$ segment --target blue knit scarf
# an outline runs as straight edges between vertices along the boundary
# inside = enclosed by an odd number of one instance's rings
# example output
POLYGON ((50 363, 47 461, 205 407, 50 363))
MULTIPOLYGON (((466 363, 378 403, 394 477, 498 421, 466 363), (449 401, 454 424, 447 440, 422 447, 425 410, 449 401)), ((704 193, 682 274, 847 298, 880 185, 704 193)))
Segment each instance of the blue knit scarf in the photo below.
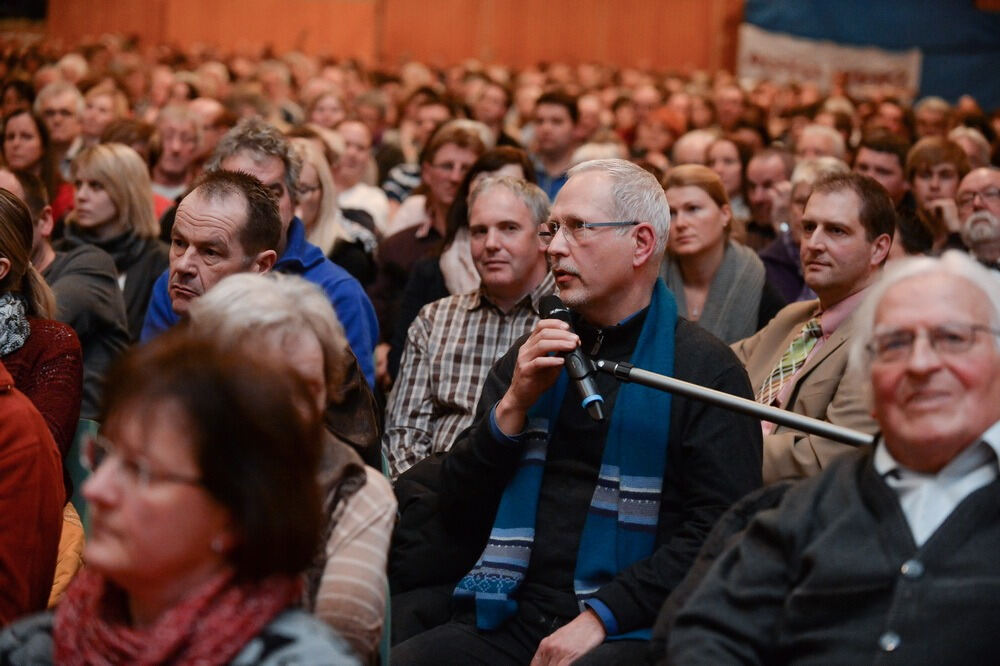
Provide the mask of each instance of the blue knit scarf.
MULTIPOLYGON (((620 388, 615 403, 604 448, 601 467, 580 540, 573 585, 582 612, 584 602, 628 566, 652 554, 656 537, 662 484, 668 444, 671 394, 627 382, 620 388)), ((518 611, 517 591, 524 578, 531 556, 539 496, 547 450, 568 383, 565 370, 552 388, 544 394, 529 412, 525 448, 518 468, 504 491, 486 547, 473 569, 460 581, 454 592, 457 603, 474 606, 479 629, 495 630, 518 611)), ((674 342, 677 308, 674 297, 659 279, 631 361, 636 367, 670 376, 673 372, 674 342)), ((634 637, 648 637, 648 631, 635 633, 634 637)))

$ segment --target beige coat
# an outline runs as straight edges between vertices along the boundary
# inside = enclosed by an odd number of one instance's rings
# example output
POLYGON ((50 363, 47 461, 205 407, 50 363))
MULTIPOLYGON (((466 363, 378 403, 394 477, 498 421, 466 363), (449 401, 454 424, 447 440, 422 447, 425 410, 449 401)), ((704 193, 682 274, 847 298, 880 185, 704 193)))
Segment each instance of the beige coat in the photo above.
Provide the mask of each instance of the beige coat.
MULTIPOLYGON (((867 377, 864 371, 847 374, 848 353, 856 313, 852 313, 823 344, 797 374, 786 406, 788 410, 845 427, 873 434, 878 430, 871 413, 867 377)), ((814 475, 835 456, 854 447, 814 435, 808 435, 778 424, 773 433, 764 437, 763 480, 766 485, 782 479, 802 478, 814 475)), ((816 310, 819 301, 813 300, 786 305, 759 333, 733 344, 732 348, 746 368, 754 392, 758 390, 801 329, 816 310)))

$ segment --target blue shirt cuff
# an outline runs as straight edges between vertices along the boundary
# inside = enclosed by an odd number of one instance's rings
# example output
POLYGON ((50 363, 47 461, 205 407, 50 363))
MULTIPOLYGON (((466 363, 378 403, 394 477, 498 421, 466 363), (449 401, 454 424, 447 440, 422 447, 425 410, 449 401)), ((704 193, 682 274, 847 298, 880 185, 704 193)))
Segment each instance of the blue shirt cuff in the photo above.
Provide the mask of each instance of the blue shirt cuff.
POLYGON ((608 606, 600 600, 595 598, 591 598, 585 602, 585 605, 596 613, 604 626, 607 636, 613 636, 619 633, 618 625, 614 615, 608 606))
POLYGON ((489 424, 491 433, 494 439, 499 442, 511 445, 519 445, 523 440, 523 433, 512 436, 508 435, 502 431, 496 423, 495 412, 498 401, 491 409, 489 413, 489 424))

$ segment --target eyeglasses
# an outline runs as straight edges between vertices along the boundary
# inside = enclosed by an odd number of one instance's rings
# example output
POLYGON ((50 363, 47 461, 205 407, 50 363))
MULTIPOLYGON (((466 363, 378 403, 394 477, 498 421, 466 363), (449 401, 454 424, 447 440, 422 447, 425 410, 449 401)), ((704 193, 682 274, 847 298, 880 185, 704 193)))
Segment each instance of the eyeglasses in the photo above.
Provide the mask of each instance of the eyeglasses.
POLYGON ((585 236, 585 231, 606 228, 620 228, 639 225, 639 221, 586 222, 571 220, 560 222, 551 220, 542 224, 538 236, 542 243, 547 246, 551 243, 557 233, 562 230, 567 242, 577 245, 585 236))
POLYGON ((109 440, 97 433, 86 436, 83 440, 81 450, 81 465, 91 473, 96 472, 101 465, 111 458, 116 459, 120 469, 131 483, 141 488, 145 488, 152 484, 166 482, 197 486, 201 486, 201 480, 194 477, 153 470, 146 462, 123 452, 109 440))
POLYGON ((925 335, 931 348, 938 354, 948 356, 960 355, 969 351, 975 343, 977 333, 983 332, 995 336, 1000 336, 1000 332, 984 325, 953 323, 947 323, 928 329, 900 329, 876 334, 866 348, 876 361, 884 363, 895 363, 905 361, 910 357, 917 338, 921 335, 925 335))
POLYGON ((1000 188, 996 187, 989 187, 979 191, 963 192, 956 197, 957 205, 962 208, 966 208, 972 206, 977 196, 981 197, 984 204, 995 204, 1000 202, 1000 188))

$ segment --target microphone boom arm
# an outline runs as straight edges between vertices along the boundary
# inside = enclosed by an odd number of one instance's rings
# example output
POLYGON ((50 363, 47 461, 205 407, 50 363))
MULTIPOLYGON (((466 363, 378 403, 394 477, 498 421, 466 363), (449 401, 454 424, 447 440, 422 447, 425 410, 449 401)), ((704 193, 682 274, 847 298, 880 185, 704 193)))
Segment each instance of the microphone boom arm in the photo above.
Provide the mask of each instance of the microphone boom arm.
POLYGON ((621 381, 638 383, 649 387, 706 402, 734 411, 757 417, 764 421, 772 422, 855 446, 873 445, 875 438, 871 435, 785 410, 760 404, 754 401, 659 374, 637 368, 630 363, 595 360, 595 366, 599 370, 612 375, 621 381))

